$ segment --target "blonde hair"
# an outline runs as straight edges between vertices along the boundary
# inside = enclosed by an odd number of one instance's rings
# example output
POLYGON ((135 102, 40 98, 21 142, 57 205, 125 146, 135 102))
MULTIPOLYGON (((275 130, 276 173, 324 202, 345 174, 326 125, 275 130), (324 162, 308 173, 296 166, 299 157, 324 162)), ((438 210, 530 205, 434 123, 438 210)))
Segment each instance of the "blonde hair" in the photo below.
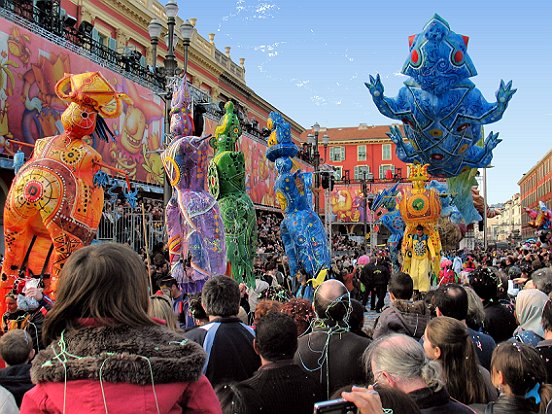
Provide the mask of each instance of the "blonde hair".
POLYGON ((150 298, 150 304, 148 312, 149 316, 164 320, 166 322, 166 326, 173 331, 176 332, 180 331, 177 321, 176 316, 174 313, 170 299, 165 295, 151 295, 150 298))

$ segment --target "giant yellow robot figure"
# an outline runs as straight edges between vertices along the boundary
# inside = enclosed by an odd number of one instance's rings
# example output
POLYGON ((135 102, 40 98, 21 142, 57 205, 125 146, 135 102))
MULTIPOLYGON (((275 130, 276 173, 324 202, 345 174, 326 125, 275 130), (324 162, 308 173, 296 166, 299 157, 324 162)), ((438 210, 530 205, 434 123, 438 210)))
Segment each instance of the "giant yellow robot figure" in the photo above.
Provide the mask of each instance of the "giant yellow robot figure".
POLYGON ((441 211, 441 205, 438 192, 433 189, 428 189, 424 186, 429 179, 427 171, 428 165, 411 164, 409 178, 412 183, 412 188, 404 191, 399 203, 399 209, 406 226, 402 244, 402 249, 403 262, 402 271, 409 274, 412 278, 414 283, 414 290, 421 292, 427 292, 430 287, 430 272, 438 273, 441 254, 441 244, 437 226, 441 211))

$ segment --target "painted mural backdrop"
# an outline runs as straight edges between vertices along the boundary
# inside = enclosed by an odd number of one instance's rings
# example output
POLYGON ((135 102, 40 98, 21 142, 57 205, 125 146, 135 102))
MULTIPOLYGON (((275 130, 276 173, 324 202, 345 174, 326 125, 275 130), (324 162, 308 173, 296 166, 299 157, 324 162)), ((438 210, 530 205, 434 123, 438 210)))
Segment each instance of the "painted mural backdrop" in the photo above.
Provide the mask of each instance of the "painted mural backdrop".
POLYGON ((162 140, 164 107, 163 101, 150 90, 134 83, 119 75, 20 27, 0 17, 0 152, 11 157, 18 148, 6 143, 6 137, 30 143, 34 143, 37 138, 59 134, 63 131, 59 117, 67 105, 55 95, 54 88, 56 82, 63 77, 65 73, 77 73, 93 71, 100 71, 116 90, 126 93, 133 101, 132 105, 125 104, 122 116, 105 120, 116 136, 116 142, 96 142, 91 143, 101 154, 105 163, 127 171, 131 179, 152 184, 163 185, 163 170, 159 151, 162 140))

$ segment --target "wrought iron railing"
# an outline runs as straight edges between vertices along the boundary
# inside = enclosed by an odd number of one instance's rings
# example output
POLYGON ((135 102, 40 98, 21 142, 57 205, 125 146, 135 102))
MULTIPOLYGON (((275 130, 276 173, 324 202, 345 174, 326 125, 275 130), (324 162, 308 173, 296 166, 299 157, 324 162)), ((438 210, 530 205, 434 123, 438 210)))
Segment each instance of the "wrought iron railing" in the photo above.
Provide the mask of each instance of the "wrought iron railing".
POLYGON ((137 79, 148 86, 161 90, 165 90, 165 79, 141 64, 138 56, 134 54, 122 54, 94 39, 90 33, 65 24, 65 17, 60 14, 59 3, 55 2, 50 3, 50 7, 37 7, 32 0, 0 0, 0 15, 25 26, 28 29, 41 35, 48 34, 47 38, 53 40, 52 35, 58 38, 56 43, 63 45, 63 40, 89 53, 91 58, 101 65, 118 71, 132 79, 137 79))

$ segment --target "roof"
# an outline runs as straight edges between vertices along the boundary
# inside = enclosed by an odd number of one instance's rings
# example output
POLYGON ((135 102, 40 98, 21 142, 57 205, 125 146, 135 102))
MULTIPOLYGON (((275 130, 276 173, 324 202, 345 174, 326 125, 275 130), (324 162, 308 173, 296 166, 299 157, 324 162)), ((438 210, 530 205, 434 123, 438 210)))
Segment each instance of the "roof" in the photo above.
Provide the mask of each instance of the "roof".
MULTIPOLYGON (((327 134, 330 138, 330 143, 336 143, 334 142, 356 140, 360 141, 374 139, 384 139, 389 140, 387 134, 390 129, 390 125, 374 125, 360 124, 359 126, 351 127, 320 128, 319 139, 320 144, 323 136, 327 134)), ((301 134, 300 139, 301 142, 306 142, 308 134, 313 134, 312 129, 308 129, 301 134)), ((401 124, 399 125, 403 134, 405 134, 401 124)))

